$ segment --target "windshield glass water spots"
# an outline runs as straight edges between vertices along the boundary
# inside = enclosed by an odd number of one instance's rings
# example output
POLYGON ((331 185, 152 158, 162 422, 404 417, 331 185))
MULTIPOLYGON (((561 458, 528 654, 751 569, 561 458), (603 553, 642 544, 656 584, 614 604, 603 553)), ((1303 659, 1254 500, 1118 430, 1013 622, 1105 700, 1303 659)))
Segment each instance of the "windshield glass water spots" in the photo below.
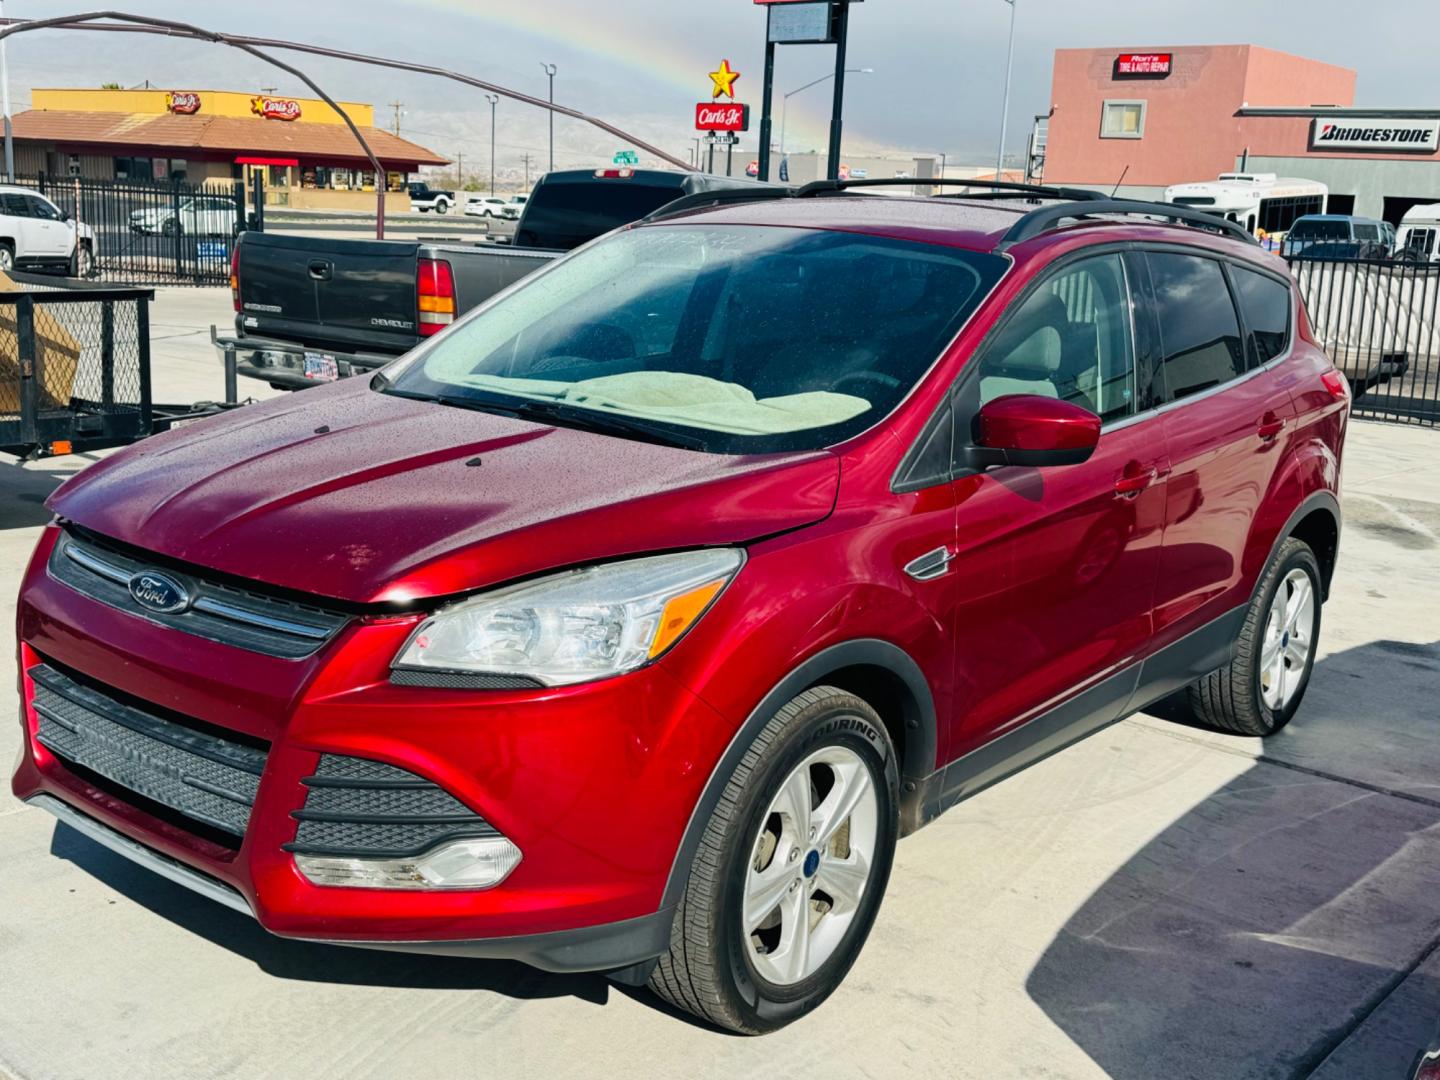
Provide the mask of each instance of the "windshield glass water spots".
POLYGON ((634 438, 640 420, 648 433, 674 431, 678 442, 715 452, 742 453, 819 448, 871 427, 893 409, 927 370, 1003 272, 1005 261, 992 255, 863 235, 776 227, 666 225, 628 230, 569 257, 452 329, 392 376, 392 391, 475 405, 546 403, 545 421, 564 424, 567 411, 598 431, 607 416, 632 422, 614 425, 613 434, 634 438))

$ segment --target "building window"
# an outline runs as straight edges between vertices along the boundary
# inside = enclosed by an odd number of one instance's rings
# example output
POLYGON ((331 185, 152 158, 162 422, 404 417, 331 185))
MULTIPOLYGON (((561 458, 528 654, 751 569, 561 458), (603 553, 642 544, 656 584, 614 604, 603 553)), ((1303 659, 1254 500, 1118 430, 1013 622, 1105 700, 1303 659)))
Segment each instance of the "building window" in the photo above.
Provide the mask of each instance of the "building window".
POLYGON ((176 181, 186 181, 188 170, 187 160, 172 158, 169 162, 169 179, 176 181))
POLYGON ((68 155, 67 164, 68 175, 71 177, 79 177, 81 174, 81 161, 79 155, 72 154, 68 155))
POLYGON ((1138 139, 1143 136, 1147 103, 1142 100, 1125 101, 1115 100, 1107 100, 1102 105, 1101 138, 1119 138, 1138 139))

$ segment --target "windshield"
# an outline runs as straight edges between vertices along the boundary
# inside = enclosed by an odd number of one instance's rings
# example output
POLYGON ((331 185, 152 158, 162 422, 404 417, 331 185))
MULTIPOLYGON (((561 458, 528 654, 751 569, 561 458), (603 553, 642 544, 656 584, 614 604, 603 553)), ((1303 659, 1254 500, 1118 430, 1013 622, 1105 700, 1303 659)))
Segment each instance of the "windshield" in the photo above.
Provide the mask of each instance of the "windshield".
POLYGON ((856 234, 779 227, 671 225, 632 229, 609 238, 550 268, 442 335, 414 360, 387 374, 390 392, 505 412, 540 403, 551 422, 593 427, 613 417, 613 432, 634 437, 642 424, 646 436, 723 454, 821 448, 857 434, 888 415, 925 373, 1004 270, 1006 261, 993 255, 856 234))

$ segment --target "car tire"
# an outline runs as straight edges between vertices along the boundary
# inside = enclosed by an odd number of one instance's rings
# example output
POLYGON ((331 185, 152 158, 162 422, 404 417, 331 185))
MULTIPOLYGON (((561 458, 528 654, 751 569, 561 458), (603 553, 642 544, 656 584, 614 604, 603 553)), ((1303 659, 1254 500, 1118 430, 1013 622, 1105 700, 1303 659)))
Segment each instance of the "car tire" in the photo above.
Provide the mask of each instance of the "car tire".
POLYGON ((15 249, 12 243, 8 241, 0 241, 0 272, 8 272, 13 271, 16 267, 15 249))
POLYGON ((442 215, 448 213, 448 204, 442 201, 436 203, 435 209, 437 213, 442 215))
POLYGON ((77 247, 73 257, 70 272, 73 277, 84 279, 92 277, 95 271, 93 250, 88 243, 80 243, 77 247))
POLYGON ((1263 737, 1277 733, 1295 716, 1312 674, 1321 625, 1322 587, 1319 563, 1309 545, 1292 537, 1285 540, 1251 601, 1231 662, 1188 687, 1188 706, 1194 718, 1214 728, 1240 735, 1263 737))
POLYGON ((780 708, 746 751, 709 818, 677 909, 668 952, 661 956, 648 984, 665 1001, 723 1029, 759 1035, 782 1027, 819 1006, 843 980, 867 939, 888 881, 898 832, 899 775, 893 747, 880 716, 862 699, 830 686, 807 690, 780 708), (849 799, 853 808, 838 817, 849 799))

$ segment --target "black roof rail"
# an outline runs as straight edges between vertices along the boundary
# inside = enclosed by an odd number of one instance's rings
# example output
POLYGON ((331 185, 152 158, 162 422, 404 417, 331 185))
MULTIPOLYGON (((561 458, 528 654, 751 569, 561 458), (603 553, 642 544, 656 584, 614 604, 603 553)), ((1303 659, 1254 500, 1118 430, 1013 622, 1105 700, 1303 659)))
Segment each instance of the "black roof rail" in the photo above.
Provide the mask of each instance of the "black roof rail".
POLYGON ((788 187, 758 185, 754 187, 724 188, 684 195, 660 207, 641 219, 641 223, 650 222, 687 212, 730 204, 795 197, 795 189, 788 187))
MULTIPOLYGON (((1075 201, 1102 200, 1109 198, 1101 192, 1089 189, 970 179, 924 178, 869 178, 848 180, 817 180, 804 185, 795 191, 795 196, 801 198, 849 190, 854 188, 899 186, 914 187, 935 187, 940 186, 974 188, 982 189, 982 197, 1018 197, 1025 196, 1075 201)), ((947 197, 964 198, 965 193, 958 193, 947 197)))
POLYGON ((1000 252, 1049 230, 1065 219, 1088 217, 1092 215, 1131 215, 1161 218, 1214 231, 1251 244, 1259 243, 1245 228, 1227 219, 1203 211, 1180 205, 1136 200, 1117 200, 1102 197, 1099 201, 1087 201, 1081 205, 1061 204, 1040 207, 1024 215, 1007 232, 994 251, 1000 252))

